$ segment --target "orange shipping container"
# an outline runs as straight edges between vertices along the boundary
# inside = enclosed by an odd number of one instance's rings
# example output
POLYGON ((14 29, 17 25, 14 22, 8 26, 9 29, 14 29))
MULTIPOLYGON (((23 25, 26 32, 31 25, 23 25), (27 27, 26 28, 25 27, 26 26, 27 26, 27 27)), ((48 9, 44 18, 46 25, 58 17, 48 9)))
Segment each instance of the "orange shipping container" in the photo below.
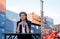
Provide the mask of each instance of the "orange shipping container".
POLYGON ((0 12, 3 12, 5 15, 6 11, 6 0, 0 0, 0 12))
POLYGON ((36 24, 41 25, 40 16, 37 15, 33 13, 29 13, 31 14, 28 14, 28 21, 29 19, 32 23, 36 24))

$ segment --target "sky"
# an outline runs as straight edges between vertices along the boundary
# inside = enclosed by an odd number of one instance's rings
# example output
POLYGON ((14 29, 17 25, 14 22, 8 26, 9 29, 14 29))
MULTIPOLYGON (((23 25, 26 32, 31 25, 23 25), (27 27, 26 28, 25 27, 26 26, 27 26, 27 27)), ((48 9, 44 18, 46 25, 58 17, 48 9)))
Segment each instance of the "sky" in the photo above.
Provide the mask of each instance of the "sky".
MULTIPOLYGON (((18 15, 19 13, 19 12, 23 11, 27 13, 30 13, 35 12, 35 14, 40 15, 41 11, 40 13, 41 8, 41 4, 40 0, 6 0, 6 9, 9 10, 10 10, 17 13, 18 15)), ((60 20, 59 22, 60 18, 60 0, 44 0, 44 16, 46 16, 50 17, 54 20, 54 24, 60 24, 60 20)))

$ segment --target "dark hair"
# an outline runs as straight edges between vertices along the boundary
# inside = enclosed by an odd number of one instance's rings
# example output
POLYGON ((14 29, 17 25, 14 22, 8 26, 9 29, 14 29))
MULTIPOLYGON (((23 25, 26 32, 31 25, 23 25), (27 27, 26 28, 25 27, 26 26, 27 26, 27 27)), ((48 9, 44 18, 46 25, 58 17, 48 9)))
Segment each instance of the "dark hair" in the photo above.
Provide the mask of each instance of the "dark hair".
MULTIPOLYGON (((27 16, 26 12, 20 12, 19 15, 20 17, 22 13, 23 14, 26 16, 26 21, 29 21, 27 20, 27 16)), ((20 18, 20 23, 22 21, 20 18)))
POLYGON ((20 12, 19 15, 20 17, 22 13, 23 14, 26 16, 27 16, 26 12, 20 12))

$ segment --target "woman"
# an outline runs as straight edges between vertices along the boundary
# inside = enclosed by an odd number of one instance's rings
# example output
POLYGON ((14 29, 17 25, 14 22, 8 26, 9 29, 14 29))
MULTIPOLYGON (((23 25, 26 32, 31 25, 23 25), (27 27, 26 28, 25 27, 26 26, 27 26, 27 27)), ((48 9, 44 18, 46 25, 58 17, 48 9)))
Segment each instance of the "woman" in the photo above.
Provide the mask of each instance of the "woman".
MULTIPOLYGON (((31 22, 27 20, 27 14, 25 12, 21 12, 19 15, 20 17, 20 21, 17 22, 17 28, 16 32, 19 33, 30 33, 31 26, 31 22)), ((18 39, 27 39, 30 38, 28 39, 33 39, 31 35, 18 35, 18 39)))

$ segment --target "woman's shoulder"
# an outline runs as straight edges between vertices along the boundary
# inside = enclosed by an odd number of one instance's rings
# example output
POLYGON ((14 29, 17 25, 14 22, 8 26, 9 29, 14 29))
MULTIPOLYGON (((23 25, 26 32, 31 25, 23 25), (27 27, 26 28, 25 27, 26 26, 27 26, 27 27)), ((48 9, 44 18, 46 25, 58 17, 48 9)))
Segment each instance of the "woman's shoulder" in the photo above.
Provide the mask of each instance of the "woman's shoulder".
POLYGON ((30 23, 32 22, 28 20, 27 22, 30 23))

